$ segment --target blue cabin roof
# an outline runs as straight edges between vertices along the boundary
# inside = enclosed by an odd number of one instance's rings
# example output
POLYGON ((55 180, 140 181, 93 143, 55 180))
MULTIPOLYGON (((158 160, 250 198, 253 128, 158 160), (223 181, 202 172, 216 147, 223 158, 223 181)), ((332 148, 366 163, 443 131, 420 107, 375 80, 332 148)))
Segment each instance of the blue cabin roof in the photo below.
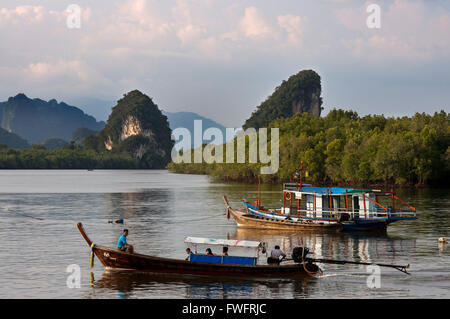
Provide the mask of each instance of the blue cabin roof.
POLYGON ((352 188, 330 187, 319 187, 305 186, 298 189, 299 192, 314 193, 319 194, 338 195, 342 194, 355 193, 369 192, 372 190, 368 189, 356 189, 352 188))

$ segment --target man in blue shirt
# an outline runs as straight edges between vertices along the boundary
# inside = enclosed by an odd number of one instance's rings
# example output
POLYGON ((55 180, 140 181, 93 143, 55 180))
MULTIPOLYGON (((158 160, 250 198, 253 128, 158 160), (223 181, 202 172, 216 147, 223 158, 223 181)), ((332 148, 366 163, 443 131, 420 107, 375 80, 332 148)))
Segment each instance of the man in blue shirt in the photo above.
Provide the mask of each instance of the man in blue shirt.
POLYGON ((120 237, 117 244, 117 248, 121 251, 129 253, 133 253, 134 250, 132 245, 128 244, 127 243, 126 237, 128 236, 128 229, 124 229, 123 232, 123 233, 120 237))
POLYGON ((190 261, 191 254, 191 250, 192 249, 188 248, 186 250, 187 257, 185 259, 186 261, 190 261))

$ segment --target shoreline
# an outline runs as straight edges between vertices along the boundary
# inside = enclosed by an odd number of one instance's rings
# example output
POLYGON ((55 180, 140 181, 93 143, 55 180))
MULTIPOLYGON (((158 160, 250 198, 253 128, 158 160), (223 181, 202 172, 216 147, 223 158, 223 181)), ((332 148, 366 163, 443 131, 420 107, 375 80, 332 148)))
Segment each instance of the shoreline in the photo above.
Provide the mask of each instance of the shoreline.
MULTIPOLYGON (((323 182, 303 181, 304 184, 310 184, 321 187, 326 187, 331 185, 335 186, 353 188, 357 187, 362 188, 380 188, 386 190, 391 188, 396 189, 431 189, 429 188, 443 189, 450 188, 450 183, 446 184, 441 183, 417 184, 410 182, 403 184, 398 184, 391 182, 347 182, 343 181, 339 182, 323 182)), ((188 173, 170 170, 168 168, 168 172, 177 174, 192 175, 204 175, 210 177, 215 181, 241 185, 250 184, 258 184, 258 177, 235 179, 224 178, 204 173, 188 173)), ((270 179, 272 180, 261 181, 261 184, 272 185, 279 185, 285 183, 295 183, 295 181, 280 181, 277 179, 270 179)))
MULTIPOLYGON (((3 171, 43 171, 47 170, 52 171, 64 170, 73 171, 100 171, 123 170, 131 171, 164 170, 170 173, 188 175, 201 175, 206 176, 217 182, 241 185, 258 183, 258 178, 256 177, 235 179, 229 178, 225 178, 201 172, 181 172, 165 168, 138 168, 132 167, 102 168, 97 168, 92 168, 0 168, 0 172, 3 171)), ((316 182, 307 180, 302 183, 322 187, 331 187, 330 185, 342 187, 355 188, 355 187, 364 188, 380 188, 381 190, 400 189, 443 189, 450 188, 450 183, 439 183, 417 184, 410 182, 403 184, 398 184, 391 182, 356 182, 349 182, 345 181, 337 182, 316 182)), ((291 183, 295 183, 295 181, 280 181, 276 178, 263 181, 260 183, 267 185, 278 185, 289 182, 291 183)))

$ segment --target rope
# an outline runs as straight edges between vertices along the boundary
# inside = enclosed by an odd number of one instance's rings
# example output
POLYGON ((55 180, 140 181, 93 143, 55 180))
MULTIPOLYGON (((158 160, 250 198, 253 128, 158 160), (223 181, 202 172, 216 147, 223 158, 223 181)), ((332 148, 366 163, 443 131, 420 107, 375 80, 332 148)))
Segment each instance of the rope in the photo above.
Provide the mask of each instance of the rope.
POLYGON ((318 272, 312 272, 308 270, 307 270, 305 261, 303 261, 302 264, 305 271, 306 272, 310 275, 311 275, 311 276, 316 274, 318 272))
POLYGON ((90 272, 90 287, 94 288, 95 286, 95 281, 93 272, 90 272))
POLYGON ((93 268, 94 266, 94 256, 95 258, 94 251, 95 243, 92 243, 91 246, 90 264, 90 268, 93 268))

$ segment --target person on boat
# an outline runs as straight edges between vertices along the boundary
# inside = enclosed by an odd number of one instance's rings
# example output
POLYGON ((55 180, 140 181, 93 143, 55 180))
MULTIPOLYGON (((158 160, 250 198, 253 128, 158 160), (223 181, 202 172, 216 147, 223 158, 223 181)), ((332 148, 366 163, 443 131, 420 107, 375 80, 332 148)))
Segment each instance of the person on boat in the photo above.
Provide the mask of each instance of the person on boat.
POLYGON ((286 255, 280 248, 277 244, 271 252, 271 256, 270 257, 273 261, 277 261, 279 262, 286 257, 286 255))
POLYGON ((129 253, 133 253, 134 249, 132 245, 128 244, 126 238, 128 235, 128 229, 124 229, 123 232, 123 233, 120 237, 117 244, 117 248, 121 251, 129 253))
POLYGON ((191 252, 190 248, 187 248, 186 251, 187 256, 185 260, 188 261, 190 261, 191 253, 191 252))
POLYGON ((213 254, 210 248, 207 248, 206 251, 206 255, 213 255, 213 254))
POLYGON ((228 247, 223 247, 222 257, 223 256, 228 256, 228 247))

